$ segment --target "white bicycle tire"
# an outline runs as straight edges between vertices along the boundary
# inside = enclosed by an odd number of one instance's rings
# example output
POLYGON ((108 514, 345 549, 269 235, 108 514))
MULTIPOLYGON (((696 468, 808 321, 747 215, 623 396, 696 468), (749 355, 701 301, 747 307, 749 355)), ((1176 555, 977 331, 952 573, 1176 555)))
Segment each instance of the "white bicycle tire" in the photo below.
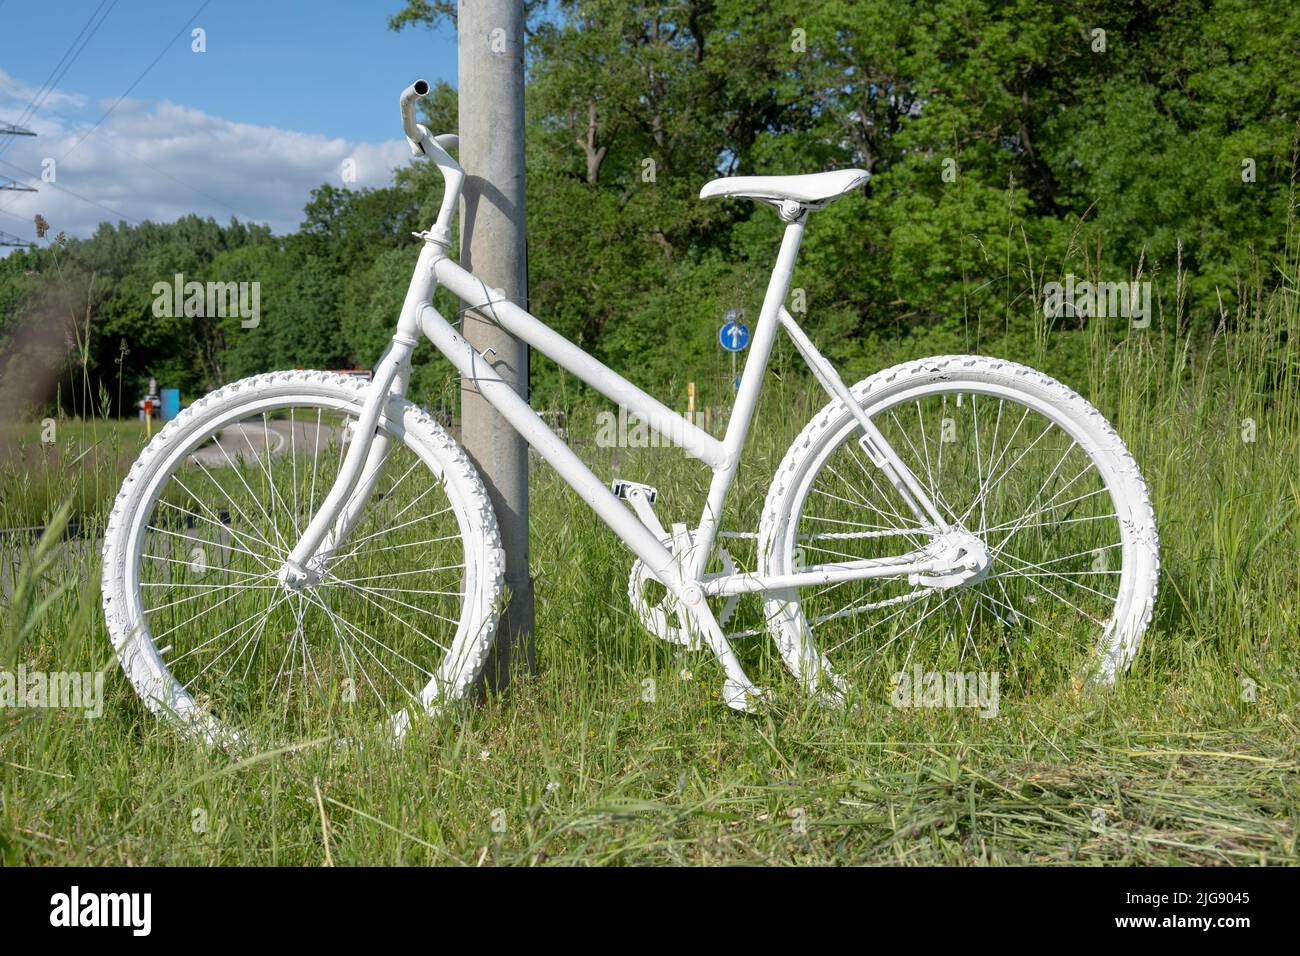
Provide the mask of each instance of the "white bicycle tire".
MULTIPOLYGON (((211 743, 239 741, 240 731, 203 710, 173 676, 150 635, 140 597, 135 563, 142 530, 166 479, 208 433, 281 402, 314 405, 358 416, 370 384, 352 377, 327 372, 298 370, 263 374, 233 383, 205 396, 167 423, 139 455, 120 489, 106 527, 102 571, 103 606, 109 635, 122 669, 146 707, 211 743)), ((480 674, 492 644, 503 585, 503 557, 495 515, 482 480, 464 451, 429 413, 409 400, 392 398, 385 409, 378 425, 406 445, 442 482, 455 515, 464 549, 464 594, 456 634, 437 673, 419 693, 426 710, 432 711, 439 703, 462 697, 480 674)), ((392 726, 398 735, 405 730, 405 716, 392 726)))
MULTIPOLYGON (((1149 494, 1137 464, 1112 426, 1097 409, 1065 385, 1033 369, 1007 361, 979 356, 940 356, 905 363, 886 369, 852 386, 851 393, 868 415, 914 398, 949 390, 956 384, 993 395, 1001 394, 1024 399, 1072 436, 1097 465, 1116 508, 1123 539, 1123 568, 1114 614, 1097 640, 1094 679, 1107 684, 1130 665, 1154 611, 1159 571, 1158 537, 1149 494)), ((814 416, 788 450, 770 486, 759 527, 759 565, 765 575, 792 573, 799 514, 820 466, 858 425, 848 409, 832 401, 814 416)), ((843 690, 834 680, 835 668, 814 640, 795 595, 771 594, 764 600, 769 629, 785 665, 811 692, 843 690)))

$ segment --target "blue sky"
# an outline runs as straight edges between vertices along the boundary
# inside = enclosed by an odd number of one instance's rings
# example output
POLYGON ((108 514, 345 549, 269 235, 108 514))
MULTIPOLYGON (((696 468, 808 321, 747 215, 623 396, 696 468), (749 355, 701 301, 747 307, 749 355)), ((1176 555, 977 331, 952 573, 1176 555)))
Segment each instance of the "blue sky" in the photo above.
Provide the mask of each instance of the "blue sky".
POLYGON ((0 229, 27 238, 34 212, 73 235, 87 235, 100 220, 169 220, 190 211, 226 220, 233 214, 270 224, 279 231, 295 228, 311 187, 329 179, 339 183, 343 161, 353 160, 357 186, 382 185, 408 154, 401 136, 396 102, 399 91, 416 77, 456 83, 456 38, 450 26, 389 31, 387 18, 402 8, 402 0, 260 0, 31 0, 0 0, 0 120, 16 123, 84 27, 91 37, 24 125, 42 134, 37 137, 0 137, 0 176, 38 186, 39 193, 0 192, 0 229), (193 26, 206 30, 206 53, 191 51, 193 26), (43 164, 55 159, 55 184, 38 182, 43 164), (102 118, 134 82, 128 97, 102 118))

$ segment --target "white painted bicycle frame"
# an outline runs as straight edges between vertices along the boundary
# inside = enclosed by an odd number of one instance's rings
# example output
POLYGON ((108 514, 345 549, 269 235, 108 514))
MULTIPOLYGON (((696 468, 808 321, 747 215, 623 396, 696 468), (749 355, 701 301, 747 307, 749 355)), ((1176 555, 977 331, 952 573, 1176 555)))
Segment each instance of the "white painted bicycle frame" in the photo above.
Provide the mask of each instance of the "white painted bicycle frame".
POLYGON ((905 500, 923 530, 937 535, 950 529, 922 487, 856 402, 830 363, 821 355, 784 306, 809 207, 791 201, 777 208, 786 225, 724 437, 720 441, 638 388, 449 258, 450 225, 466 173, 446 150, 459 142, 453 135, 433 136, 413 119, 414 101, 429 88, 420 80, 401 94, 403 123, 412 152, 434 160, 447 184, 435 225, 420 236, 424 242, 393 338, 378 366, 337 480, 281 569, 280 580, 290 587, 311 581, 357 521, 373 491, 391 443, 375 429, 389 396, 404 396, 410 372, 410 358, 421 334, 428 338, 580 496, 679 601, 727 672, 724 697, 733 708, 746 709, 750 696, 761 693, 747 678, 708 606, 705 596, 774 591, 841 581, 949 572, 951 564, 919 551, 897 557, 828 563, 776 577, 753 573, 711 576, 701 580, 718 536, 719 522, 748 433, 779 327, 784 328, 826 392, 853 412, 862 431, 859 444, 905 500), (665 535, 645 496, 632 489, 630 510, 494 369, 489 359, 477 353, 430 303, 439 284, 614 402, 623 407, 712 469, 713 475, 694 538, 684 554, 675 555, 664 542, 665 535))

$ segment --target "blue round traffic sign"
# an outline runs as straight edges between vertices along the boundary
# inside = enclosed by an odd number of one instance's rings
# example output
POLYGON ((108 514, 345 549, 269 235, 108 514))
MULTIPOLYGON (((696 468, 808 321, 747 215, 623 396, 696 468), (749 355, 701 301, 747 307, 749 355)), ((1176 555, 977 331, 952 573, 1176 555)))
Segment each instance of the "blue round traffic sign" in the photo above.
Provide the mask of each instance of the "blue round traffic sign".
POLYGON ((738 322, 729 322, 721 326, 719 333, 719 342, 724 349, 734 352, 742 351, 747 345, 749 340, 749 330, 745 324, 738 322))

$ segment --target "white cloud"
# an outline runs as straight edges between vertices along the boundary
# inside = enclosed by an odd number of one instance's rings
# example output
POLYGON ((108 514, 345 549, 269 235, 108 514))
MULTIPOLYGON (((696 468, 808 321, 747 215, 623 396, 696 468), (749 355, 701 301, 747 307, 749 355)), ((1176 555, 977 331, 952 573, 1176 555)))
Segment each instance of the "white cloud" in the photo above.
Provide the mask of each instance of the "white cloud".
MULTIPOLYGON (((5 121, 14 122, 18 119, 20 112, 25 112, 29 104, 35 99, 38 88, 25 83, 12 76, 0 68, 0 103, 5 111, 5 121)), ((46 92, 42 100, 42 107, 56 111, 86 108, 87 100, 80 95, 67 93, 55 89, 46 92)), ((39 115, 23 123, 25 127, 39 132, 48 127, 39 115)))
MULTIPOLYGON (((75 237, 89 236, 101 221, 169 222, 190 212, 225 222, 233 215, 244 221, 267 223, 278 233, 296 230, 311 189, 325 182, 357 188, 389 185, 393 169, 411 161, 405 139, 366 143, 232 121, 169 102, 123 101, 102 125, 75 145, 113 101, 90 103, 83 97, 55 92, 24 126, 41 134, 36 137, 0 137, 0 176, 38 187, 39 193, 0 192, 0 229, 31 240, 33 215, 40 213, 53 227, 75 237), (56 184, 38 182, 46 158, 56 159, 56 184), (345 184, 341 175, 345 159, 354 164, 355 181, 345 184)), ((0 118, 15 122, 36 91, 0 70, 0 118)))

